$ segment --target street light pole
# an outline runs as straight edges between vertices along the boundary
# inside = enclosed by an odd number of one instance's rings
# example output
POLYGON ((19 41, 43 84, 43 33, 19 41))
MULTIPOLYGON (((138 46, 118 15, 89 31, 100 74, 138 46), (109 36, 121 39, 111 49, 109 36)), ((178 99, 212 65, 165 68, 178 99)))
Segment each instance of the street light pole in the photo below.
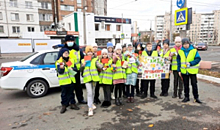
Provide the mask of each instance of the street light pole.
POLYGON ((170 42, 172 42, 172 32, 173 34, 172 27, 172 0, 171 1, 170 14, 170 42))
POLYGON ((86 0, 83 0, 83 22, 84 36, 84 45, 88 44, 87 43, 86 38, 86 22, 85 9, 86 5, 85 7, 86 3, 86 0))

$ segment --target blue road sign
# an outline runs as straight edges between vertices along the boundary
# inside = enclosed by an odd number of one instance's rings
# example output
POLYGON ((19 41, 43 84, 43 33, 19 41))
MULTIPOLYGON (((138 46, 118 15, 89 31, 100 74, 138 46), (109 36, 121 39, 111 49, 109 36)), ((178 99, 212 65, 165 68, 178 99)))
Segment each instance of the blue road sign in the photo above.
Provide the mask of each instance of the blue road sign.
POLYGON ((183 8, 184 4, 185 4, 185 0, 177 0, 177 7, 179 8, 183 8))
POLYGON ((188 8, 181 8, 183 9, 176 10, 175 13, 175 24, 176 26, 183 25, 187 24, 188 20, 188 8))

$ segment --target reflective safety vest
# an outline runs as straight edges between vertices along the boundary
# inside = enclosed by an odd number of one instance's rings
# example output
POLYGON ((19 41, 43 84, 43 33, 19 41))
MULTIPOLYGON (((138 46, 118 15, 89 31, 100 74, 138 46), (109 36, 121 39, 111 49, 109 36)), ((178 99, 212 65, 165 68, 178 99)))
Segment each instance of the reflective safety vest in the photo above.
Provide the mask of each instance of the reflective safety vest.
MULTIPOLYGON (((151 56, 154 57, 158 57, 158 52, 157 51, 153 51, 151 56)), ((142 54, 144 56, 149 56, 146 51, 143 51, 142 54)))
POLYGON ((126 79, 126 76, 125 69, 123 69, 121 65, 121 61, 124 61, 124 57, 122 55, 122 60, 120 59, 117 60, 116 65, 116 70, 117 71, 113 72, 113 80, 122 79, 126 79))
POLYGON ((189 62, 195 61, 194 60, 194 59, 196 55, 197 51, 196 49, 194 49, 190 50, 190 51, 187 57, 186 57, 184 52, 183 50, 179 50, 179 52, 178 52, 181 59, 181 66, 180 70, 181 68, 181 73, 186 74, 188 72, 190 74, 198 74, 199 66, 199 64, 198 64, 194 66, 187 67, 186 63, 189 62))
MULTIPOLYGON (((172 56, 172 70, 177 70, 177 56, 175 55, 176 56, 172 56)), ((178 54, 178 53, 175 48, 173 48, 169 51, 172 53, 174 53, 178 54)))
MULTIPOLYGON (((75 78, 75 76, 74 76, 69 73, 69 69, 74 67, 74 60, 73 59, 69 59, 72 63, 73 64, 69 67, 65 66, 64 73, 63 74, 59 74, 58 72, 59 85, 67 85, 73 83, 71 82, 76 83, 75 78)), ((64 62, 62 58, 62 56, 60 59, 55 62, 56 70, 58 70, 57 66, 61 63, 64 62)))
POLYGON ((136 61, 135 63, 129 63, 129 59, 127 56, 128 68, 126 68, 126 74, 131 74, 133 72, 134 73, 138 73, 137 65, 136 61))
POLYGON ((75 65, 76 63, 77 70, 80 70, 80 65, 81 67, 80 63, 80 59, 81 59, 80 55, 80 51, 81 50, 77 51, 73 49, 70 51, 70 53, 69 57, 73 59, 74 59, 75 65))
MULTIPOLYGON (((93 58, 91 61, 91 66, 89 67, 85 67, 84 71, 83 72, 83 79, 84 83, 89 83, 87 82, 93 81, 98 82, 99 81, 99 77, 96 65, 96 60, 97 62, 98 58, 93 58)), ((83 62, 81 63, 84 63, 84 59, 80 60, 83 62)))
MULTIPOLYGON (((113 73, 111 69, 111 66, 110 68, 109 65, 112 65, 113 60, 111 59, 109 59, 108 63, 104 64, 103 63, 103 67, 107 66, 109 67, 107 67, 107 70, 103 71, 100 72, 99 77, 100 78, 99 83, 101 84, 105 84, 112 85, 113 81, 113 73)), ((101 63, 100 60, 99 62, 101 63)))
POLYGON ((169 49, 165 55, 164 54, 162 49, 161 51, 161 53, 160 57, 164 58, 165 57, 169 57, 170 53, 170 51, 169 49))

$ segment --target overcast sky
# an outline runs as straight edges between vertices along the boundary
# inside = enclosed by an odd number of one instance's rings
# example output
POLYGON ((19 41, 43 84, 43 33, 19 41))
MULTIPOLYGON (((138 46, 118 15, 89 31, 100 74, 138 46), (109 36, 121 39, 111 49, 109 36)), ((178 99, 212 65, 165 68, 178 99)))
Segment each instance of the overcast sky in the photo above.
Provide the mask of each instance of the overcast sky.
MULTIPOLYGON (((107 7, 108 5, 107 16, 116 17, 121 17, 123 12, 124 19, 125 18, 131 18, 133 23, 133 21, 137 21, 141 31, 150 29, 150 20, 155 20, 155 15, 164 15, 166 11, 167 12, 170 12, 170 4, 171 0, 122 0, 107 0, 108 2, 107 7)), ((187 7, 192 7, 194 12, 195 10, 196 12, 197 13, 212 13, 212 10, 220 10, 220 0, 188 0, 187 3, 187 7)), ((176 5, 177 0, 173 0, 173 13, 174 15, 174 11, 178 9, 176 5)), ((152 21, 152 27, 154 30, 154 22, 156 21, 152 21)))

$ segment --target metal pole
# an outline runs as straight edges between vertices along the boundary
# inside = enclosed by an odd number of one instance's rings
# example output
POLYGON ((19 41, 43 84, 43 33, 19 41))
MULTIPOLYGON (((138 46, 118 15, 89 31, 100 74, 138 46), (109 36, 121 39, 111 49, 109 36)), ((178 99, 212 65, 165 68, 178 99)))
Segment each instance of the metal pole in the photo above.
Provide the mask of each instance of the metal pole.
POLYGON ((170 14, 170 42, 172 42, 172 32, 173 34, 172 27, 172 0, 171 1, 170 14))
MULTIPOLYGON (((122 14, 122 35, 123 33, 123 12, 122 14)), ((123 44, 123 39, 121 39, 122 41, 122 46, 123 44)))
POLYGON ((5 10, 6 16, 7 28, 8 33, 8 37, 10 37, 9 29, 8 24, 8 18, 7 11, 6 0, 4 0, 5 10))
POLYGON ((151 38, 152 32, 152 20, 150 20, 150 44, 152 42, 151 38))
POLYGON ((88 44, 87 43, 86 38, 86 15, 85 17, 86 13, 85 15, 85 9, 86 5, 85 7, 86 2, 87 1, 83 0, 83 21, 84 35, 84 45, 88 44))

